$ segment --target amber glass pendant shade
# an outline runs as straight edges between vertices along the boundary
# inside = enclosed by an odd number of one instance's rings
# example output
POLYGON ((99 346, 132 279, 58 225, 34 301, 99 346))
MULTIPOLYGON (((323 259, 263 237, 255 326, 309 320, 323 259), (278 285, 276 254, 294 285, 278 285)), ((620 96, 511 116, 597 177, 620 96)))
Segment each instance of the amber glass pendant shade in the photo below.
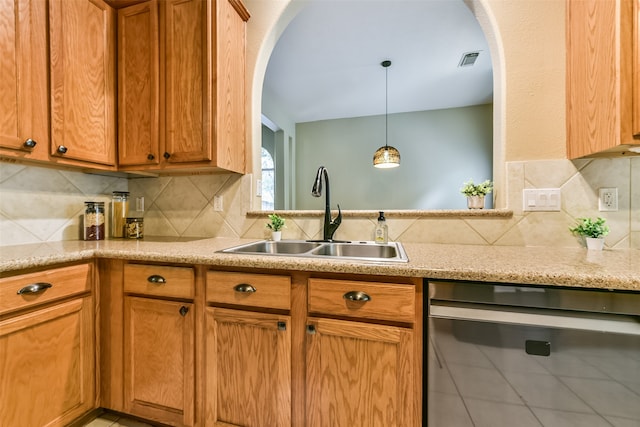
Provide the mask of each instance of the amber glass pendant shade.
POLYGON ((400 155, 399 151, 395 148, 391 146, 383 146, 378 149, 374 154, 373 159, 373 165, 378 168, 394 168, 400 166, 400 155))

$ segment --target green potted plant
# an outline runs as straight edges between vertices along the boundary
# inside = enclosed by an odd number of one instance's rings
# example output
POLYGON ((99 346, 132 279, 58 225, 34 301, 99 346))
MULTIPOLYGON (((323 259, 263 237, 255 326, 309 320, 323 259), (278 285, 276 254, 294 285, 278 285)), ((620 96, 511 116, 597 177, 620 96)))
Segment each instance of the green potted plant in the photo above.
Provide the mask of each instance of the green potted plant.
POLYGON ((598 250, 602 250, 604 246, 604 237, 609 233, 610 229, 606 224, 606 219, 599 217, 595 219, 589 218, 577 218, 575 227, 570 227, 569 229, 573 234, 578 235, 584 238, 588 249, 598 250))
POLYGON ((486 180, 479 184, 475 184, 471 178, 469 181, 465 182, 460 190, 461 194, 467 196, 467 204, 469 209, 483 209, 485 204, 485 196, 493 191, 493 182, 490 180, 486 180))
POLYGON ((281 231, 284 226, 285 222, 284 218, 276 214, 268 214, 269 221, 266 225, 267 228, 271 230, 272 236, 272 241, 277 241, 281 240, 281 231))

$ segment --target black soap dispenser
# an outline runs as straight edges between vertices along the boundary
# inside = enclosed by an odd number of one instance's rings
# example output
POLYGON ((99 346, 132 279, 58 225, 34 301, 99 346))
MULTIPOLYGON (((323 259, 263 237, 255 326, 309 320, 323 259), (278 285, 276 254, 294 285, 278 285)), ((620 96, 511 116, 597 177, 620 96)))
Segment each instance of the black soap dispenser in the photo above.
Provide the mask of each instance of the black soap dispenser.
POLYGON ((387 226, 383 211, 379 211, 379 215, 376 226, 374 236, 375 243, 380 244, 384 244, 388 243, 388 226, 387 226))

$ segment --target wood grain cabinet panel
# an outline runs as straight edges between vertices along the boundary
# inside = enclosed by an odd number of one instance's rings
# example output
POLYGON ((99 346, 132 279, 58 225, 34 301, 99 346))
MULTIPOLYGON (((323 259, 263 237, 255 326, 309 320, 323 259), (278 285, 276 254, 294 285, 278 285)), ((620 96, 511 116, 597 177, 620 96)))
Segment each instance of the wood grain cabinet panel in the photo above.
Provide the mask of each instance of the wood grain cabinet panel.
POLYGON ((195 295, 195 287, 194 282, 195 276, 194 269, 189 267, 179 267, 137 264, 126 264, 124 267, 124 291, 128 293, 138 294, 161 297, 189 299, 193 299, 195 295))
POLYGON ((208 307, 206 311, 206 362, 207 368, 205 402, 205 426, 277 427, 291 427, 291 345, 290 316, 208 307))
POLYGON ((193 304, 174 301, 169 301, 125 296, 124 315, 125 334, 124 339, 124 403, 126 412, 171 425, 190 426, 194 424, 194 333, 195 323, 193 304))
POLYGON ((109 166, 115 170, 116 158, 115 137, 116 133, 115 100, 115 14, 112 8, 102 0, 50 0, 49 5, 50 34, 51 106, 51 160, 59 163, 80 164, 88 163, 97 168, 109 166))
POLYGON ((157 165, 160 159, 158 141, 159 129, 159 24, 158 2, 153 0, 118 10, 118 154, 118 166, 131 165, 157 165))
POLYGON ((49 132, 48 102, 47 21, 47 4, 45 0, 1 0, 0 6, 0 154, 27 159, 48 160, 49 132))
POLYGON ((414 411, 414 385, 415 377, 414 362, 413 331, 409 329, 349 321, 314 318, 309 318, 307 322, 306 361, 306 393, 307 427, 364 427, 375 426, 396 427, 415 426, 414 411))
POLYGON ((119 103, 120 107, 119 136, 119 167, 124 170, 205 169, 220 169, 241 173, 245 173, 245 45, 246 41, 245 28, 249 15, 242 3, 236 0, 168 0, 159 2, 151 1, 119 10, 119 103))
POLYGON ((410 323, 414 323, 416 310, 415 305, 416 298, 415 286, 406 284, 382 283, 312 278, 309 282, 308 287, 309 312, 332 315, 410 323), (368 298, 365 300, 350 300, 348 296, 353 294, 353 298, 368 298))
POLYGON ((638 0, 567 0, 567 138, 567 158, 574 159, 583 157, 632 155, 628 148, 640 146, 640 90, 638 52, 638 0))
POLYGON ((207 282, 206 293, 208 302, 237 305, 248 307, 270 308, 274 309, 289 310, 291 306, 291 280, 289 276, 227 272, 217 272, 209 271, 207 275, 207 282))
POLYGON ((0 279, 0 426, 65 426, 94 408, 96 401, 94 300, 91 294, 93 286, 92 264, 87 263, 16 275, 9 275, 0 279))
POLYGON ((51 269, 45 271, 9 277, 0 279, 0 315, 51 302, 72 296, 89 293, 92 288, 92 266, 88 263, 71 266, 51 269), (36 285, 37 289, 31 288, 36 285))

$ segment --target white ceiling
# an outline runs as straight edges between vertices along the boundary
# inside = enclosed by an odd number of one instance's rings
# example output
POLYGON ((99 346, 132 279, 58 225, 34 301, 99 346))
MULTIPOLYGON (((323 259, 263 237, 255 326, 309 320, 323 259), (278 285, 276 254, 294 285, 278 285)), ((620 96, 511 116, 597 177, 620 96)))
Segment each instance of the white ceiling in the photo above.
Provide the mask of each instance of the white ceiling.
POLYGON ((388 70, 388 113, 441 109, 490 103, 493 97, 492 65, 488 45, 478 22, 462 0, 310 0, 303 10, 293 19, 279 39, 269 60, 264 83, 265 99, 273 99, 297 122, 385 114, 385 69, 379 64, 388 58, 392 63, 388 70), (473 51, 481 51, 474 66, 458 67, 462 54, 473 51))

